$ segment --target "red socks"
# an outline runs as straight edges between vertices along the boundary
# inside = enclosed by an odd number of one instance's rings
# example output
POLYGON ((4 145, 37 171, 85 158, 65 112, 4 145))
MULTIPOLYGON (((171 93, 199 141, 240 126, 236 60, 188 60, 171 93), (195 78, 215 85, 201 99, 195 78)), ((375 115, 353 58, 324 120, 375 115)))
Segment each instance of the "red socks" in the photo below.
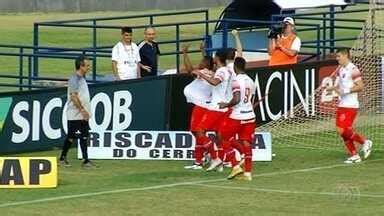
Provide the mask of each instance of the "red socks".
POLYGON ((233 138, 234 139, 230 139, 231 144, 233 148, 234 148, 240 152, 240 154, 245 154, 244 151, 244 145, 242 144, 237 140, 236 140, 233 138))
POLYGON ((360 144, 364 144, 366 140, 364 137, 356 133, 354 133, 351 138, 354 142, 356 142, 360 144))
POLYGON ((215 150, 214 149, 214 143, 211 139, 206 136, 196 137, 195 155, 195 159, 196 163, 202 163, 202 159, 204 154, 204 152, 208 151, 212 159, 216 159, 217 158, 217 154, 215 150))
POLYGON ((232 167, 236 166, 238 164, 238 160, 237 162, 235 152, 233 148, 234 147, 232 147, 230 142, 226 141, 223 141, 222 144, 224 152, 226 156, 226 160, 230 162, 232 165, 232 167))
POLYGON ((245 156, 244 165, 244 171, 247 172, 252 172, 252 146, 250 145, 245 145, 247 146, 243 146, 245 156))
POLYGON ((356 142, 360 144, 364 144, 365 140, 365 138, 360 135, 356 133, 350 128, 344 128, 344 130, 341 136, 343 139, 346 147, 351 156, 357 154, 356 148, 354 144, 354 142, 356 142))

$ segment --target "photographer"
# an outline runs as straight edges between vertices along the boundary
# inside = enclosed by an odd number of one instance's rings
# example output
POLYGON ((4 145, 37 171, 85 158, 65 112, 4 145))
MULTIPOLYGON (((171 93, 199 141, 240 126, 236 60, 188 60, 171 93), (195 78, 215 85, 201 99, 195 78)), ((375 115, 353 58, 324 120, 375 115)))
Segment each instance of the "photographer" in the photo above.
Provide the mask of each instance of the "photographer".
POLYGON ((289 17, 285 17, 283 21, 282 28, 281 30, 275 28, 270 31, 268 35, 269 41, 268 50, 269 56, 270 54, 269 66, 289 64, 293 64, 297 63, 297 57, 301 46, 301 42, 300 38, 296 35, 294 31, 295 25, 293 18, 289 17))

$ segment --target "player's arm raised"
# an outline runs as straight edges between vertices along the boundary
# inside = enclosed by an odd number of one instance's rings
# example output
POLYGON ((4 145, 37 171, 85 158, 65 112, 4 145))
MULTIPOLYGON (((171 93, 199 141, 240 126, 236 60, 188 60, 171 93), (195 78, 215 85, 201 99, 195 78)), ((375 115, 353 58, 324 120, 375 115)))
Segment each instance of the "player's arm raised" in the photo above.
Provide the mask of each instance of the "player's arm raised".
POLYGON ((216 76, 212 77, 200 72, 199 70, 193 70, 192 73, 199 77, 204 79, 205 80, 210 84, 214 86, 215 86, 219 85, 222 81, 222 79, 221 79, 216 76))
POLYGON ((236 57, 243 57, 243 50, 241 42, 239 33, 238 31, 234 29, 235 30, 231 30, 233 31, 231 32, 235 40, 236 48, 236 57))
POLYGON ((183 58, 184 66, 188 73, 191 73, 193 70, 194 69, 190 58, 188 54, 189 48, 190 45, 188 44, 183 44, 182 47, 183 58))

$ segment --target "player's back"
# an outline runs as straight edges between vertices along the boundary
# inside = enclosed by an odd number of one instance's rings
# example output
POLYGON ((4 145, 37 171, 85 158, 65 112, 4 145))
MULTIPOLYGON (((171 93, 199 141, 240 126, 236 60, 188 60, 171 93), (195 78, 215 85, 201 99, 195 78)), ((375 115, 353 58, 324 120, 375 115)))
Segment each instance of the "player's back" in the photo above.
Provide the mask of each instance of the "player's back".
MULTIPOLYGON (((192 103, 199 106, 206 108, 208 107, 207 102, 211 101, 212 90, 212 86, 208 82, 201 78, 196 78, 189 84, 184 88, 184 94, 186 98, 188 103, 192 103)), ((207 69, 201 69, 200 72, 212 77, 213 76, 213 72, 207 69)))
POLYGON ((232 84, 232 88, 234 92, 240 92, 240 102, 235 106, 233 108, 230 118, 235 119, 242 120, 246 120, 255 118, 252 101, 252 96, 254 95, 255 91, 255 86, 254 82, 248 75, 244 74, 238 74, 235 79, 234 79, 232 84))

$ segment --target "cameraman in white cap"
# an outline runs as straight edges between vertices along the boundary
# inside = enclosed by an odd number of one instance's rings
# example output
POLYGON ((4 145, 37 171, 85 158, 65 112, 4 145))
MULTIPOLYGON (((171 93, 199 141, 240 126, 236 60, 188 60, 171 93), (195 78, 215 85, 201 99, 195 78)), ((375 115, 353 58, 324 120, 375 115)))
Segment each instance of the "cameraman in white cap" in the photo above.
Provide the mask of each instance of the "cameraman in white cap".
POLYGON ((299 37, 295 33, 295 24, 293 18, 289 17, 285 17, 283 21, 282 28, 282 34, 278 34, 276 38, 270 38, 269 41, 268 52, 270 56, 269 66, 289 64, 296 64, 298 55, 301 45, 301 41, 299 37))

